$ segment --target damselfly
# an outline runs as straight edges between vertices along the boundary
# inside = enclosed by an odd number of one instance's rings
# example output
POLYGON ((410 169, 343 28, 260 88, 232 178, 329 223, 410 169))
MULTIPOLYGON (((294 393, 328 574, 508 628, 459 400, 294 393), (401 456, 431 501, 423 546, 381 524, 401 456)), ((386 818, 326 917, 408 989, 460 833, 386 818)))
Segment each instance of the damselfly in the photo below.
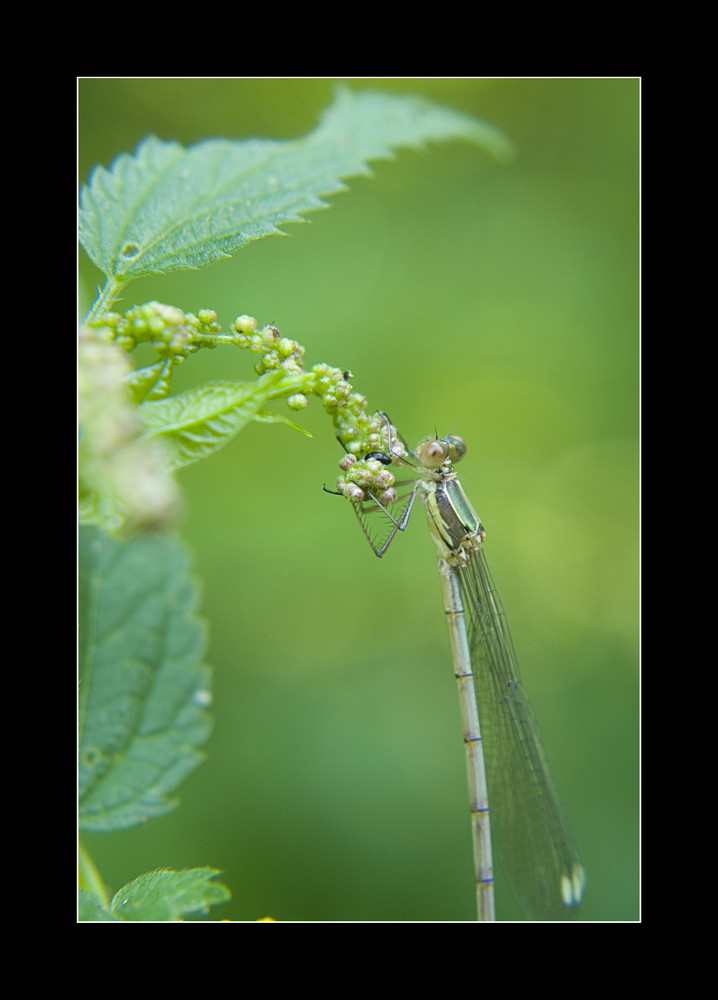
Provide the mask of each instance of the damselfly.
POLYGON ((378 414, 383 425, 381 440, 386 450, 367 452, 362 463, 348 455, 341 464, 344 472, 337 491, 350 498, 363 530, 375 554, 382 558, 398 531, 405 531, 417 496, 422 500, 437 550, 441 582, 460 696, 470 793, 479 921, 495 920, 492 853, 492 838, 508 880, 527 917, 534 920, 560 920, 576 916, 586 881, 571 829, 565 816, 533 712, 522 685, 505 613, 484 556, 485 531, 458 479, 453 465, 467 453, 464 441, 456 436, 428 439, 413 452, 406 445, 385 414, 378 414), (409 473, 409 482, 396 483, 389 465, 409 473), (370 520, 384 520, 384 534, 371 531, 370 520))

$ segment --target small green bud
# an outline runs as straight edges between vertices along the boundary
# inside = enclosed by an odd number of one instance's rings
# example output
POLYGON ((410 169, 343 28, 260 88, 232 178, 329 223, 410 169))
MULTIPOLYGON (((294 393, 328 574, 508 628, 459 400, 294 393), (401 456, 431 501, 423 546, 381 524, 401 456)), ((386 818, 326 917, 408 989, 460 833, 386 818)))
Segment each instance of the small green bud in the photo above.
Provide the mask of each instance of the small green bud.
POLYGON ((336 385, 334 390, 337 398, 341 400, 345 403, 349 400, 351 393, 351 388, 350 384, 341 379, 336 385))
POLYGON ((276 347, 277 351, 282 357, 286 358, 293 354, 297 346, 294 341, 284 337, 277 342, 276 347))
POLYGON ((352 502, 359 503, 365 499, 365 492, 360 487, 353 483, 344 483, 338 482, 338 490, 352 502))
POLYGON ((298 393, 288 397, 287 402, 288 407, 293 410, 300 410, 306 408, 308 401, 306 396, 298 393))
POLYGON ((348 401, 350 406, 357 411, 357 412, 366 408, 367 400, 363 395, 356 393, 352 393, 350 396, 348 401))
POLYGON ((243 314, 235 318, 230 328, 239 333, 251 334, 257 330, 257 320, 251 316, 243 314))
POLYGON ((395 502, 398 497, 396 490, 393 487, 386 490, 378 496, 378 500, 383 506, 387 506, 395 502))
POLYGON ((274 347, 281 337, 280 331, 275 326, 267 325, 260 331, 260 335, 264 344, 268 347, 274 347))
POLYGON ((166 324, 177 326, 182 324, 187 320, 185 314, 180 308, 156 303, 158 307, 158 315, 163 319, 166 324))
POLYGON ((393 475, 384 465, 376 472, 374 478, 375 487, 380 488, 384 486, 389 487, 393 486, 395 479, 393 475))
POLYGON ((190 332, 185 330, 176 330, 168 341, 168 345, 170 353, 175 355, 184 353, 192 339, 190 332))

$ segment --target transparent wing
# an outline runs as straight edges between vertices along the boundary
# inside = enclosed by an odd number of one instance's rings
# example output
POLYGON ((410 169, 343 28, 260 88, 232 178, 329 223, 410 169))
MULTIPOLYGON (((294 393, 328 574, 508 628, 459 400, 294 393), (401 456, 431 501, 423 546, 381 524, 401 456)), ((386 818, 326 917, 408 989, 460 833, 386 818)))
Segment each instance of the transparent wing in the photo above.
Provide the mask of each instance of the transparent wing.
POLYGON ((394 485, 398 499, 387 508, 369 495, 365 501, 352 505, 363 532, 376 555, 382 557, 398 531, 403 531, 408 523, 416 494, 416 481, 405 481, 394 485))
POLYGON ((482 549, 459 572, 480 718, 491 816, 492 842, 514 892, 528 917, 535 920, 558 920, 575 917, 583 890, 584 875, 575 841, 564 812, 542 742, 536 719, 523 687, 506 617, 482 549))

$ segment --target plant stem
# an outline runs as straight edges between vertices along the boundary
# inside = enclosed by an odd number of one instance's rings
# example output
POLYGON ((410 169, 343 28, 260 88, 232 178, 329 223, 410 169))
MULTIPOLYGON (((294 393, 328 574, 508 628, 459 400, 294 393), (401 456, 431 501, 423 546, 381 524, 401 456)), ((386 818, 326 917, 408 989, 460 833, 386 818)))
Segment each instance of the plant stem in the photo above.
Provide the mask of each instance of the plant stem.
POLYGON ((110 306, 118 296, 124 284, 117 281, 113 278, 108 278, 104 286, 99 292, 85 319, 85 322, 90 322, 96 319, 104 313, 108 311, 110 306))
POLYGON ((96 895, 101 901, 104 908, 109 910, 110 900, 107 890, 97 869, 88 852, 80 842, 78 846, 79 868, 79 885, 96 895))

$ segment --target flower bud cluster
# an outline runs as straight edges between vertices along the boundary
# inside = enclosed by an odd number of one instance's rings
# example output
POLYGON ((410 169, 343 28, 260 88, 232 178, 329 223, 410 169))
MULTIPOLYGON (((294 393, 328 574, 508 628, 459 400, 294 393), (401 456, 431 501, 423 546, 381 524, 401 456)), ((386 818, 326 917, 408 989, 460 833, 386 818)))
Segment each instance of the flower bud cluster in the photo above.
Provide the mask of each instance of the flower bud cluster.
POLYGON ((241 349, 247 349, 260 356, 254 366, 256 372, 260 375, 282 368, 290 374, 301 374, 303 370, 301 361, 306 349, 294 340, 284 337, 276 326, 269 324, 258 330, 257 320, 252 317, 243 315, 236 318, 230 327, 235 335, 234 342, 241 349))
POLYGON ((371 419, 366 416, 367 401, 365 397, 355 392, 350 381, 351 373, 325 364, 318 364, 305 372, 302 363, 306 349, 294 340, 284 337, 275 325, 269 324, 260 328, 255 317, 240 315, 232 322, 231 327, 235 345, 260 356, 254 366, 259 375, 282 369, 289 376, 297 376, 296 390, 288 395, 286 401, 290 409, 299 410, 307 407, 307 395, 311 394, 319 397, 325 410, 332 418, 340 440, 352 441, 357 453, 369 450, 362 445, 367 436, 362 429, 369 425, 371 419))
POLYGON ((216 313, 212 310, 202 309, 197 314, 185 313, 182 309, 154 301, 127 310, 124 314, 109 312, 88 324, 98 338, 110 340, 129 353, 139 343, 152 343, 162 357, 171 357, 178 362, 202 346, 214 346, 205 342, 219 332, 216 313))
MULTIPOLYGON (((146 372, 154 395, 167 394, 171 367, 202 347, 214 347, 225 344, 248 350, 257 357, 253 367, 259 376, 276 374, 268 387, 267 398, 284 398, 291 411, 303 410, 308 404, 308 395, 317 395, 333 421, 338 439, 345 451, 338 490, 359 503, 368 492, 391 503, 394 478, 386 466, 390 463, 369 455, 400 455, 401 443, 389 428, 387 419, 380 414, 368 414, 366 397, 354 391, 351 372, 320 363, 305 371, 303 364, 305 347, 284 335, 273 323, 260 327, 255 317, 244 314, 237 316, 226 333, 222 333, 214 310, 202 309, 195 314, 155 301, 128 309, 124 314, 109 312, 89 324, 95 341, 112 343, 127 353, 140 343, 151 343, 158 352, 159 361, 131 375, 146 393, 146 388, 139 375, 146 372), (162 383, 155 385, 157 364, 162 364, 162 383)), ((146 398, 136 393, 138 399, 146 398)))

